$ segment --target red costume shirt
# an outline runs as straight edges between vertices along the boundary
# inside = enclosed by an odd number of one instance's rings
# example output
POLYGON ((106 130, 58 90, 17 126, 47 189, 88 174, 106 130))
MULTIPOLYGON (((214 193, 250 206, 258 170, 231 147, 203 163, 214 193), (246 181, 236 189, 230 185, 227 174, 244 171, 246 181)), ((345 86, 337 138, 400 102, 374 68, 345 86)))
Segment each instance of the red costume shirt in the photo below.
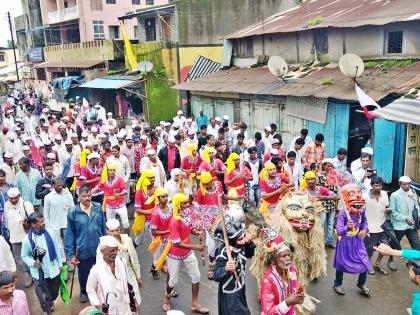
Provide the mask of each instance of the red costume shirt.
POLYGON ((181 169, 189 175, 191 173, 197 173, 203 160, 202 159, 198 154, 195 160, 194 160, 189 156, 184 157, 181 164, 181 169))
MULTIPOLYGON (((274 192, 276 190, 278 190, 283 183, 288 183, 288 178, 284 174, 280 175, 277 174, 274 180, 260 180, 259 184, 260 186, 261 195, 274 192)), ((269 204, 273 204, 277 203, 281 195, 282 194, 278 193, 268 198, 264 198, 264 200, 268 202, 269 204)))
MULTIPOLYGON (((153 202, 150 204, 145 204, 145 203, 150 196, 146 195, 142 189, 141 189, 137 191, 135 195, 135 201, 134 208, 139 208, 143 210, 150 210, 154 208, 155 207, 155 203, 153 202)), ((150 213, 149 215, 145 215, 145 221, 150 221, 152 216, 150 213)), ((150 192, 153 194, 154 190, 150 192)))
MULTIPOLYGON (((168 212, 164 213, 159 206, 153 212, 151 216, 150 225, 150 229, 153 230, 162 231, 169 230, 170 223, 172 216, 172 210, 168 204, 168 212)), ((167 242, 167 241, 170 237, 170 232, 164 234, 160 234, 162 242, 167 242)))
MULTIPOLYGON (((110 196, 116 193, 118 193, 127 192, 127 188, 125 183, 122 177, 115 177, 114 180, 105 182, 106 183, 99 183, 96 188, 97 191, 99 189, 101 192, 102 190, 105 195, 105 197, 110 196)), ((125 196, 120 196, 113 200, 106 198, 106 206, 110 208, 116 209, 125 206, 125 196)))
POLYGON ((200 171, 201 173, 206 172, 210 172, 210 173, 213 177, 213 179, 217 179, 217 176, 216 171, 224 171, 225 167, 225 166, 222 161, 218 159, 214 159, 213 162, 209 163, 205 161, 202 162, 200 166, 200 171))
POLYGON ((214 191, 208 191, 204 194, 202 193, 200 189, 198 189, 195 193, 195 201, 200 205, 218 205, 222 202, 223 189, 222 185, 219 181, 215 181, 214 180, 213 185, 215 185, 215 189, 212 190, 214 191))
MULTIPOLYGON (((83 180, 91 180, 97 178, 99 178, 97 180, 90 183, 91 184, 87 184, 91 189, 95 188, 98 183, 100 182, 101 170, 97 165, 92 168, 89 167, 89 164, 86 164, 85 166, 81 168, 80 173, 79 179, 77 185, 79 189, 83 184, 83 180)), ((100 190, 92 194, 94 196, 100 195, 104 193, 104 192, 100 190)))
POLYGON ((227 186, 227 182, 239 174, 242 174, 246 177, 238 179, 237 179, 232 182, 228 187, 229 189, 232 188, 236 188, 239 197, 245 195, 246 191, 246 185, 247 177, 252 177, 252 175, 250 171, 247 167, 240 166, 240 168, 239 169, 235 169, 230 172, 230 174, 225 173, 224 180, 224 182, 227 186))
POLYGON ((173 244, 168 254, 169 257, 173 259, 180 260, 184 259, 191 254, 191 249, 185 249, 177 247, 176 244, 183 243, 192 244, 190 237, 191 232, 191 228, 185 224, 182 220, 178 220, 172 217, 170 221, 170 239, 172 240, 173 244))

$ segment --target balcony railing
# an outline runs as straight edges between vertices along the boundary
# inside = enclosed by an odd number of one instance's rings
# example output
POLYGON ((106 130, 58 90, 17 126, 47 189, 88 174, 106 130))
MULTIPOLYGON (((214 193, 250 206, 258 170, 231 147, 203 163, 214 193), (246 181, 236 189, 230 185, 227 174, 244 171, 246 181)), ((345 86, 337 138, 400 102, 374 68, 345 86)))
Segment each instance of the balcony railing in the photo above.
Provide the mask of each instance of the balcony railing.
POLYGON ((72 7, 66 8, 64 9, 63 20, 65 21, 75 19, 79 17, 78 9, 77 5, 72 7))
POLYGON ((60 21, 60 15, 58 10, 56 11, 54 11, 48 12, 48 19, 50 24, 55 23, 61 22, 60 21))

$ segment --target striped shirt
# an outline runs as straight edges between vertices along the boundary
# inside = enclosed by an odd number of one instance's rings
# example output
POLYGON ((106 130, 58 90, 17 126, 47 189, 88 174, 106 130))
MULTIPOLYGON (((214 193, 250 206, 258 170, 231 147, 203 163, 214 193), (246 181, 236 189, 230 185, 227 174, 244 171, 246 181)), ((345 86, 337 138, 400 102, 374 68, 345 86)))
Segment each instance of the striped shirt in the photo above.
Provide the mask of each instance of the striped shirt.
POLYGON ((35 197, 36 186, 39 180, 42 179, 41 173, 35 169, 31 168, 28 176, 22 171, 20 170, 16 175, 15 181, 15 185, 19 190, 21 196, 25 201, 29 201, 32 205, 37 206, 41 204, 41 200, 35 197))

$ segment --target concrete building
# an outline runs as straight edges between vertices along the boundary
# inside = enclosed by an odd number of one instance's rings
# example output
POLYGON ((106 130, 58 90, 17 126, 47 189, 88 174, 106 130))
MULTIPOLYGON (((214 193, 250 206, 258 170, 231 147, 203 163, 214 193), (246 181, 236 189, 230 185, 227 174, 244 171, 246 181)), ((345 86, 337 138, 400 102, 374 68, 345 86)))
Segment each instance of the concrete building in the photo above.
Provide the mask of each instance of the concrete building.
MULTIPOLYGON (((10 65, 13 64, 14 64, 14 60, 13 49, 10 48, 0 47, 0 69, 10 65)), ((19 53, 16 49, 16 56, 18 63, 19 61, 19 53)))

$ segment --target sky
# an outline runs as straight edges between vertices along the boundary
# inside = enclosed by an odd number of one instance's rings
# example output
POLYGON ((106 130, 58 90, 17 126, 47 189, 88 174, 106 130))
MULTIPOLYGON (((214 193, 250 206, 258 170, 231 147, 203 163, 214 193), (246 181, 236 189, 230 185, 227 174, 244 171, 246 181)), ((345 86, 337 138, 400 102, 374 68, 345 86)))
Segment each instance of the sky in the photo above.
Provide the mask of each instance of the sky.
MULTIPOLYGON (((11 15, 13 24, 13 18, 22 14, 21 0, 0 0, 1 3, 0 8, 0 46, 4 47, 7 43, 7 40, 11 39, 8 21, 7 16, 7 12, 9 11, 11 15)), ((16 41, 16 35, 14 32, 14 38, 16 41)))

